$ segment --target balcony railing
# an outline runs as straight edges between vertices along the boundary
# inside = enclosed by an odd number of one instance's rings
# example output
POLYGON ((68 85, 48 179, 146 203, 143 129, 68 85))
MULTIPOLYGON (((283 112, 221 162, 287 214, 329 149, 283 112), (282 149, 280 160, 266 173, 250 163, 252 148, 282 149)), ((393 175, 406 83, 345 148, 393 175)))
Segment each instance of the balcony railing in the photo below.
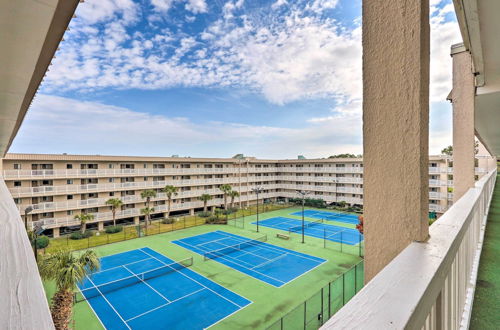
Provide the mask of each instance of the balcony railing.
POLYGON ((324 325, 322 329, 462 329, 468 328, 477 272, 487 215, 496 177, 496 169, 481 179, 436 222, 430 228, 430 239, 424 243, 412 243, 397 256, 377 275, 344 307, 324 325))

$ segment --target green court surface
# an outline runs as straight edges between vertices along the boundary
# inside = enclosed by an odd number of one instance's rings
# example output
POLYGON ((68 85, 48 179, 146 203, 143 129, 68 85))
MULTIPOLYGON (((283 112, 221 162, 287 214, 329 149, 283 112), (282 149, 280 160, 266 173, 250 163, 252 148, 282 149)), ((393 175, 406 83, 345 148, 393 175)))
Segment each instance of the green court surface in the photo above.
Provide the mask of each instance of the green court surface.
MULTIPOLYGON (((271 228, 261 227, 259 233, 256 232, 256 226, 249 223, 256 221, 256 216, 248 216, 243 219, 230 221, 228 225, 203 225, 106 245, 94 248, 100 257, 144 247, 148 247, 176 261, 193 255, 194 263, 190 269, 202 275, 253 302, 244 308, 214 325, 211 329, 265 329, 276 323, 289 312, 298 308, 307 300, 315 300, 318 295, 326 297, 326 291, 321 295, 321 290, 330 283, 341 276, 362 260, 358 255, 342 253, 335 248, 324 247, 323 240, 310 237, 302 245, 300 235, 291 235, 290 239, 286 240, 276 237, 276 233, 284 233, 271 228), (171 243, 171 241, 210 232, 220 230, 254 239, 267 233, 268 243, 325 259, 327 262, 298 278, 279 288, 265 283, 213 260, 204 261, 203 257, 178 245, 171 243)), ((362 270, 356 279, 351 271, 345 277, 345 291, 337 286, 340 281, 331 285, 331 306, 337 306, 335 310, 353 296, 355 288, 359 290, 363 283, 362 270)), ((74 319, 73 326, 77 329, 103 329, 87 302, 79 302, 74 307, 74 319)), ((288 208, 260 214, 259 218, 264 219, 279 216, 295 217, 289 214, 301 210, 301 208, 288 208)), ((45 283, 48 299, 54 292, 54 286, 50 283, 45 283)), ((334 223, 337 225, 352 228, 352 224, 334 223)))

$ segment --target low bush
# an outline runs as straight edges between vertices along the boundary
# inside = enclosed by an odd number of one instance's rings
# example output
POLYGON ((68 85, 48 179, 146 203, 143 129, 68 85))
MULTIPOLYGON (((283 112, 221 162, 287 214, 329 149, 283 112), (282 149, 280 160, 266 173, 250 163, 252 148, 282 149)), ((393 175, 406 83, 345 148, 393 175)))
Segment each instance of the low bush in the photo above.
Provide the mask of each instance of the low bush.
POLYGON ((211 212, 207 211, 208 212, 201 211, 202 212, 198 212, 197 216, 198 215, 199 217, 206 218, 210 217, 212 214, 211 212))
POLYGON ((85 231, 85 232, 83 235, 79 230, 78 232, 74 232, 68 237, 73 240, 78 240, 87 238, 93 236, 93 232, 91 231, 85 231))
POLYGON ((165 218, 160 221, 164 224, 170 224, 174 223, 174 218, 165 218))
POLYGON ((111 234, 121 232, 123 229, 123 227, 119 225, 115 226, 110 226, 105 228, 105 231, 107 234, 111 234))
POLYGON ((36 245, 37 249, 42 249, 46 248, 49 244, 50 241, 48 237, 46 236, 38 236, 36 240, 36 245))

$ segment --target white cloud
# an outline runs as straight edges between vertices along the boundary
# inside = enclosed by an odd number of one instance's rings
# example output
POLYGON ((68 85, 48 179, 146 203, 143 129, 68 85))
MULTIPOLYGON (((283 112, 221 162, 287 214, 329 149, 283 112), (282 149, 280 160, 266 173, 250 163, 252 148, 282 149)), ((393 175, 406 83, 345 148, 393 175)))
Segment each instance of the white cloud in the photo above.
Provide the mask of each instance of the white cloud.
POLYGON ((206 13, 208 9, 208 7, 205 1, 206 0, 188 0, 185 6, 186 9, 194 13, 194 14, 201 13, 206 13))
POLYGON ((264 158, 294 158, 301 153, 309 157, 324 157, 334 153, 349 152, 361 153, 360 132, 350 128, 359 124, 359 119, 350 116, 340 117, 334 122, 306 125, 302 128, 288 128, 220 122, 209 122, 195 123, 185 118, 176 118, 133 111, 126 108, 98 103, 40 94, 36 98, 10 152, 67 153, 138 155, 159 155, 168 156, 174 154, 186 155, 196 157, 227 157, 237 153, 243 153, 264 158), (225 146, 222 152, 220 146, 225 146))

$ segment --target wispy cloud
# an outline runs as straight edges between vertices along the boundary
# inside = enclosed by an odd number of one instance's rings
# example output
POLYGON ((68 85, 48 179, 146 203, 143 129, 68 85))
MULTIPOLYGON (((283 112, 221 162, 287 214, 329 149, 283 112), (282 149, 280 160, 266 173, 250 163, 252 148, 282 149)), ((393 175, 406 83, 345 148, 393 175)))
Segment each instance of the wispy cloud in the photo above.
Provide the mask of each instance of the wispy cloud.
POLYGON ((306 124, 303 128, 293 128, 251 125, 216 121, 197 123, 185 118, 148 114, 110 105, 41 94, 36 99, 10 151, 15 152, 61 153, 65 152, 74 153, 77 145, 77 152, 91 154, 146 155, 162 155, 167 156, 175 154, 197 157, 228 157, 239 152, 264 158, 294 158, 301 153, 311 157, 324 157, 333 153, 346 152, 361 152, 360 132, 350 129, 358 119, 348 116, 335 120, 335 130, 330 122, 306 124))

